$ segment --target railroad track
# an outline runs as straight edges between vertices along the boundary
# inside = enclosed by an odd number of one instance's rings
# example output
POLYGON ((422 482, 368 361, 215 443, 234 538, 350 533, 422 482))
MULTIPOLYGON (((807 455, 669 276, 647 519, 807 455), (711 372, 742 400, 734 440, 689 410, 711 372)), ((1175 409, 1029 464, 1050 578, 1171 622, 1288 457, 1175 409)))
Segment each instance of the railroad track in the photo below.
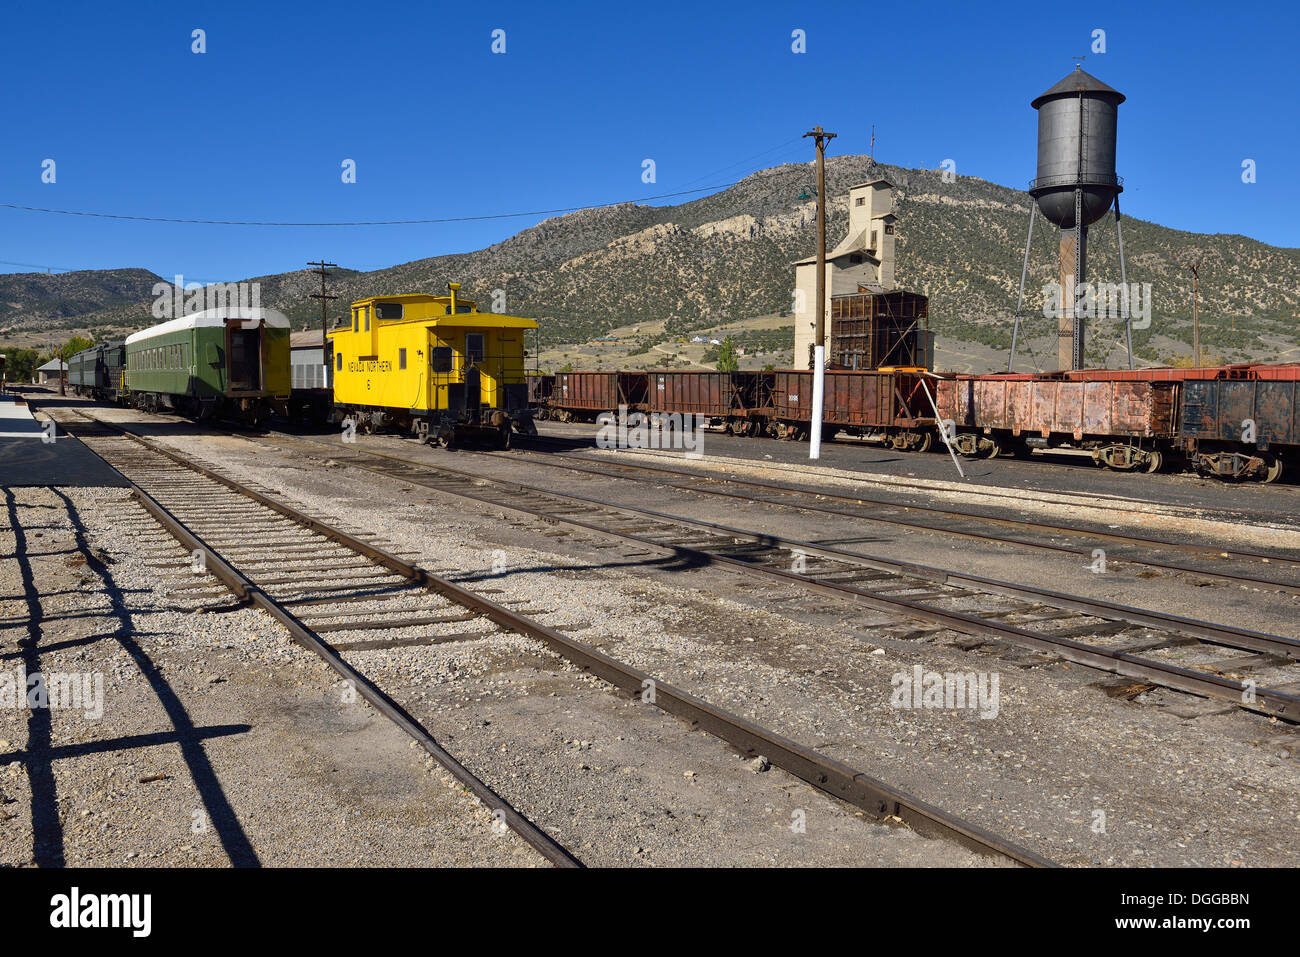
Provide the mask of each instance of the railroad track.
MULTIPOLYGON (((524 455, 541 466, 680 489, 684 491, 784 507, 994 543, 1012 545, 1089 558, 1096 543, 1181 552, 1216 561, 1230 561, 1300 568, 1300 556, 1248 551, 1118 533, 1113 530, 1082 528, 895 501, 863 494, 845 495, 822 489, 733 477, 716 477, 669 466, 613 461, 606 457, 598 461, 584 455, 558 451, 535 452, 517 444, 511 453, 460 452, 497 458, 524 455), (980 525, 1005 528, 1032 535, 1065 537, 1085 541, 1085 547, 1073 547, 1038 538, 981 532, 980 525)), ((1300 594, 1300 583, 1234 573, 1220 569, 1179 564, 1146 556, 1130 559, 1108 553, 1107 563, 1140 565, 1169 572, 1214 578, 1233 584, 1300 594)), ((569 445, 567 441, 532 436, 522 439, 527 443, 569 445)), ((1096 506, 1095 496, 1080 496, 1081 504, 1096 506)))
POLYGON ((652 705, 725 741, 749 757, 765 756, 770 763, 880 820, 900 819, 915 831, 1026 866, 1053 866, 1046 858, 814 750, 724 710, 417 565, 357 533, 297 509, 258 488, 236 480, 112 423, 69 409, 87 424, 59 423, 131 482, 134 495, 149 516, 194 556, 199 554, 211 579, 192 583, 195 593, 210 595, 217 584, 240 600, 258 606, 284 625, 295 639, 321 657, 376 708, 408 734, 530 845, 556 866, 581 866, 574 854, 524 816, 438 744, 428 729, 341 655, 342 651, 360 648, 381 649, 394 643, 383 635, 403 628, 464 621, 468 631, 419 639, 397 639, 405 644, 484 640, 499 630, 533 637, 571 663, 643 702, 647 685, 653 683, 652 705), (346 643, 323 636, 343 632, 346 643))
POLYGON ((916 637, 946 630, 985 640, 1000 641, 1152 685, 1221 701, 1249 710, 1300 723, 1300 641, 1281 636, 829 547, 562 491, 539 488, 347 444, 281 436, 282 447, 319 448, 348 465, 536 519, 562 524, 585 532, 667 553, 677 563, 719 566, 867 606, 922 623, 916 637))

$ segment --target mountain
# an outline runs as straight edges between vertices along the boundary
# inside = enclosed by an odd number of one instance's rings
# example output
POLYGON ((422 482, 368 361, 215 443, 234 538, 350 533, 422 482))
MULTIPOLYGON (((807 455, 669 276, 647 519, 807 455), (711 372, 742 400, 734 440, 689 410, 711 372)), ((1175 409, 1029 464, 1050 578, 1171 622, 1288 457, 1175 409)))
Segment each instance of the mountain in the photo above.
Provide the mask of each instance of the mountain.
POLYGON ((20 326, 30 323, 41 325, 56 325, 61 320, 74 319, 95 311, 119 308, 131 310, 143 301, 152 302, 152 286, 160 281, 159 277, 145 269, 125 268, 112 270, 93 270, 57 273, 34 273, 0 274, 0 326, 20 326))
MULTIPOLYGON (((815 178, 810 163, 763 170, 718 193, 675 206, 653 207, 632 203, 576 212, 548 219, 484 250, 424 259, 372 272, 335 271, 328 291, 340 295, 330 315, 342 314, 348 301, 370 295, 445 290, 448 279, 463 282, 462 294, 490 309, 494 289, 505 290, 505 311, 541 319, 546 343, 588 341, 616 327, 667 319, 663 340, 728 320, 789 311, 795 260, 815 252, 815 202, 806 197, 815 178)), ((984 358, 1009 348, 1028 218, 1028 193, 969 176, 945 182, 942 172, 873 165, 863 156, 840 156, 827 160, 828 245, 838 242, 847 228, 847 190, 854 183, 882 176, 894 182, 899 234, 897 280, 931 296, 931 321, 942 346, 980 345, 984 358)), ((1299 352, 1300 250, 1272 247, 1239 235, 1187 233, 1125 216, 1124 235, 1129 283, 1152 283, 1152 327, 1134 332, 1135 353, 1147 362, 1168 361, 1190 352, 1191 284, 1187 263, 1199 261, 1201 341, 1208 354, 1222 360, 1273 358, 1299 352)), ((31 322, 90 328, 123 323, 136 327, 150 323, 152 274, 141 269, 106 272, 0 277, 4 324, 31 322)), ((1041 216, 1036 225, 1026 297, 1024 342, 1031 352, 1052 361, 1055 321, 1041 316, 1043 284, 1056 280, 1057 235, 1041 216)), ((305 270, 260 277, 263 304, 281 309, 299 324, 318 318, 319 276, 305 270)), ((1119 273, 1114 221, 1109 215, 1090 230, 1089 275, 1118 283, 1119 273)), ((1099 320, 1090 339, 1089 360, 1097 364, 1122 361, 1122 328, 1116 320, 1099 320)))

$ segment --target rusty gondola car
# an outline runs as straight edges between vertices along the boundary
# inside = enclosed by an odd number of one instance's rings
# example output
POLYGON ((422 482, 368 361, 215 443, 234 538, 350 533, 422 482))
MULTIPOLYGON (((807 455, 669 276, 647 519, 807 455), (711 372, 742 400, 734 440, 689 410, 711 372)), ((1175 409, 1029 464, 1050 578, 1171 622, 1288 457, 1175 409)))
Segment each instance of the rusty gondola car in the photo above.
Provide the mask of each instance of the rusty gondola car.
POLYGON ((1293 469, 1300 464, 1300 396, 1298 392, 1299 366, 1251 367, 1243 376, 1188 379, 1183 381, 1178 444, 1194 468, 1201 473, 1227 479, 1253 478, 1270 483, 1280 478, 1288 463, 1293 469))
MULTIPOLYGON (((898 450, 925 451, 932 447, 935 431, 935 419, 925 394, 924 373, 914 369, 901 370, 882 369, 862 371, 828 370, 824 376, 823 438, 830 439, 840 432, 890 444, 898 450)), ((767 410, 773 434, 798 439, 807 438, 812 416, 813 372, 808 370, 781 370, 771 373, 770 404, 767 410)))
POLYGON ((1100 379, 1055 375, 1003 374, 999 375, 960 375, 937 382, 937 405, 955 448, 963 455, 993 457, 1005 452, 1025 456, 1034 448, 1049 448, 1067 445, 1092 451, 1095 461, 1114 469, 1157 471, 1164 463, 1166 450, 1176 435, 1178 385, 1173 381, 1100 379))
MULTIPOLYGON (((1300 364, 1247 364, 1193 369, 1077 370, 1038 374, 934 375, 918 368, 826 371, 823 434, 827 439, 841 433, 887 443, 900 452, 934 449, 942 437, 931 403, 932 397, 955 449, 967 457, 1026 456, 1036 449, 1073 448, 1090 451, 1096 463, 1115 470, 1153 472, 1168 468, 1189 468, 1218 478, 1275 481, 1287 467, 1300 469, 1300 364)), ((668 370, 653 372, 574 372, 557 374, 548 395, 537 385, 538 404, 554 418, 594 421, 599 412, 618 410, 705 415, 712 425, 738 434, 807 439, 810 427, 813 373, 808 370, 737 372, 668 370)))
POLYGON ((536 419, 543 420, 549 417, 550 400, 554 389, 556 376, 554 374, 526 373, 525 377, 528 388, 528 404, 536 419))
POLYGON ((606 412, 617 412, 622 406, 629 411, 644 411, 647 399, 648 381, 645 373, 604 371, 570 371, 555 373, 551 396, 547 404, 550 417, 562 421, 579 421, 594 422, 599 414, 606 412))
POLYGON ((1161 444, 1167 452, 1203 475, 1233 480, 1253 479, 1271 483, 1280 477, 1289 462, 1292 469, 1300 464, 1300 420, 1296 408, 1300 363, 1270 364, 1247 363, 1182 369, 1165 367, 1136 370, 1086 370, 1061 373, 1067 378, 1127 382, 1174 382, 1177 407, 1173 439, 1161 444))
POLYGON ((765 410, 770 373, 751 372, 662 370, 648 372, 646 408, 648 412, 663 415, 702 415, 709 425, 740 435, 758 435, 764 428, 767 420, 765 410))

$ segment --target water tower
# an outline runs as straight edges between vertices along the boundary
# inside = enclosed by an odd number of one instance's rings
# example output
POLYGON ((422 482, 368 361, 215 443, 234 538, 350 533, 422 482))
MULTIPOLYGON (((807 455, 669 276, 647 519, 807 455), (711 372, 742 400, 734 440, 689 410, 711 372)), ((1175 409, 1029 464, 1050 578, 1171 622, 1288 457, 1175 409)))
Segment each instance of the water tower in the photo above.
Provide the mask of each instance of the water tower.
MULTIPOLYGON (((1122 179, 1115 172, 1117 109, 1125 96, 1078 68, 1030 103, 1038 112, 1038 173, 1028 189, 1044 216, 1060 230, 1060 262, 1059 279, 1061 290, 1058 351, 1060 369, 1079 369, 1084 361, 1085 318, 1077 314, 1075 286, 1086 281, 1087 228, 1101 218, 1114 204, 1119 229, 1118 195, 1123 189, 1122 179)), ((1122 240, 1120 235, 1121 283, 1125 283, 1122 240)), ((1028 233, 1032 242, 1033 208, 1028 233)), ((1027 272, 1029 246, 1027 242, 1025 264, 1027 272)), ((1023 304, 1024 276, 1022 272, 1021 299, 1023 304)), ((1130 331, 1129 353, 1132 364, 1130 331)), ((1017 312, 1017 334, 1020 308, 1017 312)))

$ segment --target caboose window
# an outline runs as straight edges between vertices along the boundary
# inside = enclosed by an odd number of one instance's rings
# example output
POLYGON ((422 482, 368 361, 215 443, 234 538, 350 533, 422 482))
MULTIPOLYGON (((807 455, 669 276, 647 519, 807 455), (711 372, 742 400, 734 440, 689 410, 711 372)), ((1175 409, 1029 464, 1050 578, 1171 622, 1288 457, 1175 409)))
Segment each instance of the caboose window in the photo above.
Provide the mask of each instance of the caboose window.
POLYGON ((484 335, 466 333, 466 360, 467 364, 472 364, 482 362, 484 358, 484 335))
POLYGON ((436 374, 448 374, 452 372, 453 364, 453 355, 451 347, 441 346, 430 350, 431 371, 436 374))
POLYGON ((352 331, 355 332, 359 331, 359 310, 353 308, 352 313, 353 322, 352 325, 352 331))
POLYGON ((364 331, 370 331, 370 319, 369 306, 363 306, 361 310, 363 318, 364 327, 364 331))
POLYGON ((376 319, 390 320, 400 320, 403 316, 403 307, 402 303, 382 302, 375 303, 375 315, 376 319))
POLYGON ((336 361, 336 371, 342 371, 343 367, 343 355, 340 351, 335 357, 336 361))
POLYGON ((398 357, 399 361, 399 370, 405 370, 407 367, 407 350, 404 348, 400 348, 398 357))

